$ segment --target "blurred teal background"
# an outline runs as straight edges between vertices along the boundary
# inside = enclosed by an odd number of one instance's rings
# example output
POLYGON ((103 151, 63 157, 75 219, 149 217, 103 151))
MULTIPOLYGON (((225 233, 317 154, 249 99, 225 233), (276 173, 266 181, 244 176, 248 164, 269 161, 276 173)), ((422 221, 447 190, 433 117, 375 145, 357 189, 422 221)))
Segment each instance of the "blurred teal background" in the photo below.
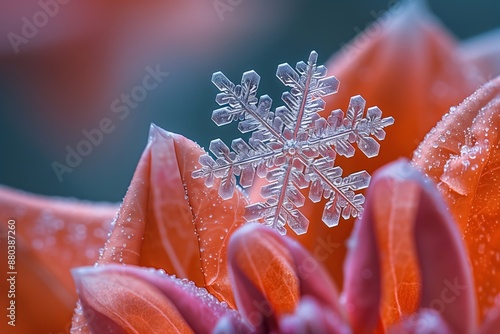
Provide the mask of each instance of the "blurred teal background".
MULTIPOLYGON (((286 61, 293 65, 300 60, 306 60, 311 49, 319 52, 319 61, 323 63, 368 24, 372 22, 395 1, 364 0, 347 1, 293 0, 243 0, 220 19, 211 1, 206 0, 203 8, 191 17, 189 9, 174 15, 175 3, 163 13, 166 21, 171 20, 172 24, 142 27, 142 22, 148 22, 148 17, 126 16, 130 20, 107 20, 105 14, 99 23, 90 20, 87 24, 107 28, 112 24, 119 33, 122 26, 129 28, 119 47, 128 43, 127 53, 113 47, 113 33, 109 33, 110 38, 97 41, 78 36, 85 47, 79 48, 78 43, 59 44, 51 41, 50 31, 40 31, 37 42, 16 54, 8 46, 0 49, 0 184, 36 193, 102 201, 119 201, 123 198, 148 137, 149 124, 153 122, 170 131, 182 134, 207 148, 211 139, 219 137, 227 142, 239 135, 235 126, 218 127, 210 121, 211 111, 217 107, 214 99, 217 91, 210 81, 212 72, 221 70, 234 82, 239 82, 242 72, 253 69, 261 75, 260 95, 268 94, 277 102, 283 90, 275 76, 276 66, 286 61), (83 137, 81 131, 96 128, 103 117, 110 117, 116 126, 71 173, 65 173, 60 183, 51 165, 53 161, 64 162, 67 145, 74 148, 83 137), (154 67, 158 64, 169 76, 121 121, 109 108, 113 100, 142 82, 147 66, 154 67), (75 49, 67 54, 79 53, 107 61, 97 69, 90 67, 68 73, 70 79, 51 76, 58 66, 72 67, 72 57, 60 59, 62 47, 75 49), (87 73, 99 84, 104 84, 111 90, 93 103, 84 95, 67 93, 78 89, 78 82, 88 82, 87 73), (53 94, 48 102, 32 96, 43 88, 53 94), (58 103, 59 98, 69 101, 58 103)), ((429 7, 457 39, 464 39, 500 27, 500 0, 467 1, 463 0, 429 0, 429 7)), ((9 21, 0 21, 3 34, 21 25, 20 15, 9 21)), ((62 30, 67 23, 62 14, 51 19, 50 25, 62 30)), ((16 2, 3 2, 1 11, 7 13, 16 2)), ((155 19, 162 21, 162 13, 156 13, 155 19)), ((86 63, 79 60, 74 67, 86 63)), ((98 87, 90 82, 89 87, 98 87)))

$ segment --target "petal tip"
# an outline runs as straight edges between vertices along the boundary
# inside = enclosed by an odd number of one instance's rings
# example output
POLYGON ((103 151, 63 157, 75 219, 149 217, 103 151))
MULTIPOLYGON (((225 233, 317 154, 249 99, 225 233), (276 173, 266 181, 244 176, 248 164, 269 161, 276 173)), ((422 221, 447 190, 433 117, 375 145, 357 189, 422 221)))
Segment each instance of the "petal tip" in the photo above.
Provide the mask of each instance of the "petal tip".
POLYGON ((157 140, 158 136, 162 136, 163 137, 168 138, 172 137, 173 134, 167 131, 154 123, 151 123, 150 126, 148 141, 151 142, 153 142, 157 140))
POLYGON ((77 285, 78 285, 79 282, 87 276, 93 271, 94 271, 96 267, 92 266, 85 266, 83 267, 79 267, 71 269, 71 273, 74 280, 77 285))

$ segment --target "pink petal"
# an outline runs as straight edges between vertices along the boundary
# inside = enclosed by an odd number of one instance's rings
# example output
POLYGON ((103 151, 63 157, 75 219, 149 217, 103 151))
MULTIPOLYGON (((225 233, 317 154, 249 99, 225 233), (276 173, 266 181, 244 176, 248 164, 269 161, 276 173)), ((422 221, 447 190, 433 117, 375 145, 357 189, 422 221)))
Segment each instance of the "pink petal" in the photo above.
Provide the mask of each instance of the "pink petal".
POLYGON ((399 160, 379 170, 374 176, 369 190, 364 214, 361 220, 357 222, 353 239, 353 246, 349 253, 346 265, 345 294, 347 311, 356 332, 372 332, 377 320, 380 297, 379 256, 375 227, 379 219, 385 219, 386 215, 379 213, 378 200, 377 196, 384 195, 384 201, 392 202, 398 200, 395 190, 398 184, 407 184, 408 191, 416 191, 416 205, 408 203, 415 207, 414 236, 422 277, 422 294, 420 308, 435 308, 454 331, 463 330, 470 332, 476 325, 476 304, 472 288, 472 279, 465 252, 460 236, 453 221, 436 189, 405 160, 399 160))
POLYGON ((494 307, 493 307, 487 312, 479 331, 480 334, 497 334, 500 327, 500 295, 498 295, 496 299, 496 303, 494 307))
MULTIPOLYGON (((72 271, 81 303, 81 309, 76 310, 85 314, 87 321, 84 328, 84 332, 97 333, 146 333, 165 332, 182 333, 191 332, 189 326, 169 299, 160 292, 158 288, 139 278, 134 277, 119 270, 121 266, 115 265, 108 265, 100 267, 83 267, 72 271)), ((72 332, 77 333, 79 328, 72 327, 72 332)))
POLYGON ((435 308, 448 323, 454 332, 471 332, 476 328, 477 318, 477 305, 474 292, 472 274, 463 242, 456 226, 442 198, 433 184, 423 178, 420 174, 413 169, 411 177, 421 184, 422 188, 419 206, 416 214, 415 231, 415 241, 417 248, 422 277, 422 295, 420 307, 435 308))
POLYGON ((381 285, 379 253, 377 244, 375 227, 376 219, 374 212, 375 198, 372 198, 375 190, 383 180, 376 173, 368 191, 365 209, 362 218, 356 222, 353 233, 349 242, 349 249, 344 268, 344 289, 345 305, 349 320, 354 332, 359 333, 372 333, 376 326, 379 318, 379 310, 381 295, 381 285))
MULTIPOLYGON (((470 332, 475 328, 477 307, 473 291, 472 276, 467 259, 465 249, 455 224, 436 188, 405 160, 400 160, 383 168, 375 174, 367 200, 367 207, 362 222, 372 218, 374 208, 371 193, 377 193, 379 188, 389 188, 388 197, 390 201, 394 200, 395 193, 390 194, 396 183, 404 183, 418 192, 414 198, 417 202, 413 229, 420 270, 422 278, 422 293, 420 303, 420 308, 431 308, 436 309, 453 330, 457 332, 461 331, 470 332)), ((365 243, 361 238, 357 243, 365 243)), ((371 242, 370 238, 365 242, 371 242)))
POLYGON ((344 320, 339 317, 338 313, 334 312, 330 309, 326 308, 322 305, 314 298, 306 296, 301 299, 296 312, 292 315, 284 316, 280 321, 280 333, 287 334, 302 333, 321 334, 319 333, 330 334, 346 334, 351 333, 351 330, 344 320))
POLYGON ((436 310, 423 309, 407 318, 402 321, 388 330, 388 334, 402 334, 400 333, 409 334, 443 334, 460 333, 452 331, 446 322, 436 310))
POLYGON ((192 330, 198 333, 212 332, 220 318, 224 316, 232 318, 236 322, 241 322, 237 313, 229 308, 226 303, 221 303, 204 289, 196 287, 193 282, 165 274, 164 272, 132 266, 106 265, 99 267, 83 267, 73 271, 79 294, 83 305, 87 312, 94 311, 97 317, 88 324, 93 330, 107 326, 123 328, 124 324, 123 319, 129 319, 130 324, 134 323, 133 315, 127 314, 125 308, 120 303, 127 305, 141 302, 140 314, 148 315, 157 313, 158 304, 171 312, 163 315, 166 319, 162 323, 161 316, 156 328, 171 330, 169 326, 169 321, 186 322, 192 330), (140 301, 150 297, 149 292, 158 291, 159 295, 165 296, 167 301, 160 299, 151 301, 151 303, 140 301), (177 315, 181 315, 181 320, 177 319, 177 315))
MULTIPOLYGON (((318 243, 313 253, 309 253, 302 245, 293 239, 284 236, 283 240, 293 258, 298 275, 301 297, 310 297, 314 298, 315 302, 319 304, 323 307, 327 307, 341 318, 346 321, 346 316, 343 309, 339 303, 337 289, 331 278, 325 269, 320 263, 325 257, 330 255, 333 249, 337 247, 337 243, 323 242, 318 243)), ((330 239, 325 240, 330 241, 330 239)))
POLYGON ((235 295, 239 311, 243 312, 251 323, 259 329, 272 330, 279 330, 287 332, 294 331, 322 329, 328 331, 333 328, 337 328, 340 333, 348 328, 345 314, 339 304, 337 290, 328 274, 318 261, 330 253, 327 247, 335 247, 335 244, 321 243, 313 254, 308 253, 299 243, 286 236, 280 236, 273 230, 257 224, 248 224, 235 232, 230 241, 229 251, 232 283, 235 288, 235 295), (314 312, 320 320, 314 324, 310 318, 314 312), (294 309, 299 297, 301 301, 302 308, 294 309))

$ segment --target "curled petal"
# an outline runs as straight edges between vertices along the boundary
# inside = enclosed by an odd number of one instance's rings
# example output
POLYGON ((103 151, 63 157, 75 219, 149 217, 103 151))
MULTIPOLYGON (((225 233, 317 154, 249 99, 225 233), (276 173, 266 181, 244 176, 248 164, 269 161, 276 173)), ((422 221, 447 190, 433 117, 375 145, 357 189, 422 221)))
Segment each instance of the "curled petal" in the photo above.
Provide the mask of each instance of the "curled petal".
POLYGON ((497 255, 500 251, 500 227, 498 219, 500 212, 500 197, 497 192, 500 187, 500 176, 499 171, 500 159, 498 143, 500 139, 500 76, 479 89, 457 107, 453 107, 433 129, 415 152, 413 160, 414 165, 438 184, 438 188, 448 205, 466 243, 469 259, 472 266, 480 314, 480 319, 484 317, 486 311, 495 303, 493 298, 500 290, 500 271, 490 269, 498 264, 497 255))
MULTIPOLYGON (((74 271, 75 278, 82 300, 82 304, 109 318, 115 317, 124 318, 129 315, 123 313, 123 302, 132 304, 138 300, 144 299, 148 300, 149 290, 156 290, 168 299, 168 301, 176 310, 170 314, 180 315, 193 331, 200 333, 211 332, 215 327, 220 317, 232 318, 236 322, 240 321, 237 313, 229 308, 226 303, 221 303, 205 289, 196 287, 193 282, 165 274, 163 270, 146 269, 133 266, 107 265, 95 268, 81 268, 74 271), (91 300, 101 293, 117 295, 123 294, 120 301, 122 305, 114 305, 118 300, 113 302, 101 297, 99 301, 91 300), (130 286, 124 287, 122 282, 132 282, 130 286), (111 290, 106 292, 99 291, 104 288, 111 290), (117 314, 109 315, 110 311, 117 314), (134 289, 140 287, 144 288, 140 290, 134 289)), ((144 315, 156 312, 147 302, 141 311, 144 315)), ((165 323, 165 327, 157 328, 168 328, 169 323, 165 323)), ((83 311, 90 312, 88 309, 83 311)))
POLYGON ((202 181, 191 179, 191 172, 197 167, 199 156, 204 153, 196 144, 181 136, 169 133, 153 125, 151 130, 150 141, 140 161, 128 192, 118 216, 114 229, 99 263, 116 262, 147 266, 153 266, 189 279, 200 285, 205 286, 219 297, 232 304, 232 296, 225 264, 225 249, 228 235, 243 222, 242 213, 246 202, 241 192, 236 192, 233 199, 222 201, 214 189, 207 189, 202 181))
POLYGON ((229 250, 229 260, 231 279, 233 286, 238 310, 243 313, 248 320, 254 327, 275 330, 277 326, 276 318, 285 314, 293 313, 298 303, 300 286, 296 268, 292 257, 280 235, 268 228, 257 224, 247 224, 235 232, 230 241, 229 250))
POLYGON ((440 195, 431 184, 422 178, 421 174, 412 169, 408 169, 407 179, 412 180, 420 185, 421 191, 418 201, 418 207, 415 217, 414 233, 422 279, 422 294, 420 304, 420 308, 431 308, 436 309, 454 332, 472 333, 476 329, 477 321, 477 306, 473 286, 472 273, 470 269, 465 248, 457 228, 440 195))
MULTIPOLYGON (((365 214, 356 227, 352 247, 346 265, 346 305, 354 326, 361 324, 376 324, 377 294, 381 284, 377 280, 379 260, 395 277, 383 276, 384 287, 384 299, 394 293, 395 299, 389 298, 389 303, 394 307, 399 306, 401 300, 414 308, 417 307, 405 299, 414 298, 414 304, 418 299, 420 293, 420 308, 435 308, 453 331, 464 330, 469 333, 476 327, 476 303, 472 288, 472 276, 467 262, 465 250, 453 221, 440 195, 428 181, 405 160, 400 160, 381 169, 374 176, 368 195, 365 214), (412 252, 395 253, 398 247, 379 248, 381 233, 392 233, 391 220, 390 216, 401 213, 407 218, 398 222, 407 225, 402 236, 407 248, 417 248, 412 252), (407 262, 412 262, 410 269, 415 273, 401 280, 398 276, 407 268, 407 262), (409 297, 399 285, 409 285, 413 286, 409 297), (415 267, 414 258, 418 258, 421 280, 415 267), (412 194, 407 196, 402 190, 412 194)), ((389 325, 398 319, 394 317, 391 322, 384 324, 389 325)), ((401 312, 398 317, 406 315, 401 312)), ((414 310, 408 309, 408 314, 414 310)), ((371 331, 371 326, 365 331, 371 331)))
MULTIPOLYGON (((186 193, 194 222, 204 280, 204 286, 220 300, 227 302, 231 307, 235 306, 232 290, 227 267, 227 250, 230 237, 237 228, 244 224, 245 220, 243 216, 248 203, 246 197, 239 188, 235 190, 232 198, 224 200, 219 196, 218 191, 220 180, 217 180, 212 188, 207 188, 203 179, 193 179, 191 175, 194 170, 200 167, 198 163, 200 156, 206 153, 198 145, 180 135, 170 134, 175 146, 175 150, 182 179, 185 185, 186 193)), ((185 245, 179 245, 178 251, 181 252, 185 249, 185 245)))
MULTIPOLYGON (((158 283, 160 279, 156 277, 149 277, 150 281, 143 279, 147 274, 134 272, 140 269, 115 265, 107 265, 100 267, 83 267, 73 271, 75 282, 82 307, 82 311, 86 313, 89 320, 87 324, 89 330, 93 333, 105 332, 110 333, 128 333, 165 332, 187 333, 192 332, 189 326, 170 299, 156 286, 151 281, 158 283)), ((164 278, 162 284, 174 284, 176 283, 164 278)))
POLYGON ((419 206, 418 199, 421 191, 419 184, 403 177, 398 177, 398 167, 403 169, 406 163, 399 161, 383 168, 373 178, 371 196, 368 200, 375 229, 381 269, 382 291, 382 300, 380 313, 383 325, 387 327, 396 322, 406 315, 415 312, 418 308, 420 296, 420 278, 414 239, 414 228, 415 214, 419 206), (393 171, 391 175, 387 170, 393 171))
POLYGON ((235 288, 235 293, 239 309, 244 311, 249 321, 259 329, 266 330, 274 330, 278 326, 280 332, 303 332, 320 330, 330 332, 334 329, 340 333, 348 330, 346 317, 338 301, 338 294, 336 288, 325 270, 318 261, 329 254, 329 247, 333 247, 335 244, 325 242, 318 244, 314 253, 309 253, 297 242, 287 236, 281 237, 275 231, 257 224, 248 224, 236 232, 230 241, 230 261, 232 278, 235 288), (294 309, 299 296, 301 308, 294 309), (313 323, 312 318, 313 314, 319 318, 313 323))
POLYGON ((300 294, 302 298, 308 297, 314 299, 315 303, 319 304, 323 308, 328 308, 331 312, 336 314, 339 319, 346 320, 346 316, 343 309, 339 303, 337 289, 324 267, 320 263, 323 258, 329 255, 332 248, 335 248, 336 244, 324 240, 318 244, 313 253, 308 252, 295 240, 285 237, 283 240, 291 255, 296 269, 300 288, 300 294))

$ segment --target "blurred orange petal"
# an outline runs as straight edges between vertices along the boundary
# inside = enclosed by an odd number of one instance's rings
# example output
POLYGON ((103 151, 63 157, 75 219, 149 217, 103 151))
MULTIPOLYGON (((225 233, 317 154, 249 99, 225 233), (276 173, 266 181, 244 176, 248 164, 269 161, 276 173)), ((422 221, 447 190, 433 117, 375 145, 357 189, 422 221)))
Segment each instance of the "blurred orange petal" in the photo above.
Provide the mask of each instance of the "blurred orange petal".
POLYGON ((462 56, 466 61, 474 64, 478 68, 480 79, 485 82, 490 80, 499 75, 500 75, 500 28, 496 29, 471 38, 461 43, 460 48, 460 52, 462 56))
MULTIPOLYGON (((71 268, 93 264, 98 259, 99 251, 105 241, 117 209, 116 205, 89 203, 72 200, 31 195, 0 186, 0 243, 3 254, 7 254, 7 226, 10 219, 15 220, 16 256, 15 270, 19 273, 16 278, 16 298, 18 319, 29 319, 29 321, 19 321, 13 333, 48 332, 68 331, 72 310, 77 299, 70 272, 71 268)), ((7 293, 0 296, 2 307, 6 307, 9 302, 7 296, 8 287, 5 279, 1 281, 0 288, 7 293)), ((7 269, 7 255, 2 260, 3 267, 7 269)), ((14 329, 10 327, 1 331, 6 332, 14 329)), ((0 329, 8 325, 2 322, 0 329)), ((10 234, 11 240, 14 235, 10 234)))
MULTIPOLYGON (((457 45, 455 41, 435 18, 431 15, 420 1, 414 1, 392 7, 384 17, 374 23, 332 57, 327 66, 330 73, 340 80, 339 92, 326 98, 325 114, 337 109, 346 110, 352 96, 359 94, 367 101, 367 107, 378 106, 384 114, 395 118, 395 124, 387 129, 387 135, 378 156, 370 160, 359 151, 351 158, 337 157, 337 165, 342 166, 344 176, 363 168, 371 173, 379 167, 402 156, 410 158, 413 150, 451 105, 457 104, 476 88, 480 81, 472 75, 476 69, 461 59, 457 52, 457 45)), ((320 240, 337 245, 330 255, 322 261, 329 270, 337 285, 341 288, 343 282, 342 267, 346 253, 345 242, 351 233, 353 220, 342 222, 332 230, 321 222, 324 202, 315 204, 307 202, 301 210, 311 222, 307 234, 301 236, 289 235, 300 241, 312 253, 320 240)), ((259 187, 255 187, 251 195, 253 201, 260 200, 259 187)))
POLYGON ((458 54, 458 45, 454 39, 433 15, 427 9, 422 1, 413 1, 391 8, 384 18, 376 22, 333 57, 328 65, 329 72, 340 80, 339 92, 327 98, 327 110, 346 107, 351 96, 361 94, 369 106, 376 105, 387 115, 395 118, 395 124, 387 129, 387 136, 378 157, 370 160, 359 153, 341 164, 346 172, 354 172, 361 164, 371 173, 377 168, 400 157, 411 157, 411 153, 450 106, 460 102, 475 89, 480 82, 471 76, 476 68, 463 61, 458 54))
POLYGON ((500 156, 499 152, 500 133, 500 76, 479 89, 457 107, 453 107, 429 134, 414 154, 413 163, 423 172, 436 182, 441 193, 445 199, 460 229, 468 249, 469 259, 472 266, 480 314, 480 319, 484 317, 488 309, 494 305, 494 298, 500 291, 500 271, 494 269, 500 262, 500 231, 498 218, 500 214, 500 197, 497 192, 500 187, 500 156))

